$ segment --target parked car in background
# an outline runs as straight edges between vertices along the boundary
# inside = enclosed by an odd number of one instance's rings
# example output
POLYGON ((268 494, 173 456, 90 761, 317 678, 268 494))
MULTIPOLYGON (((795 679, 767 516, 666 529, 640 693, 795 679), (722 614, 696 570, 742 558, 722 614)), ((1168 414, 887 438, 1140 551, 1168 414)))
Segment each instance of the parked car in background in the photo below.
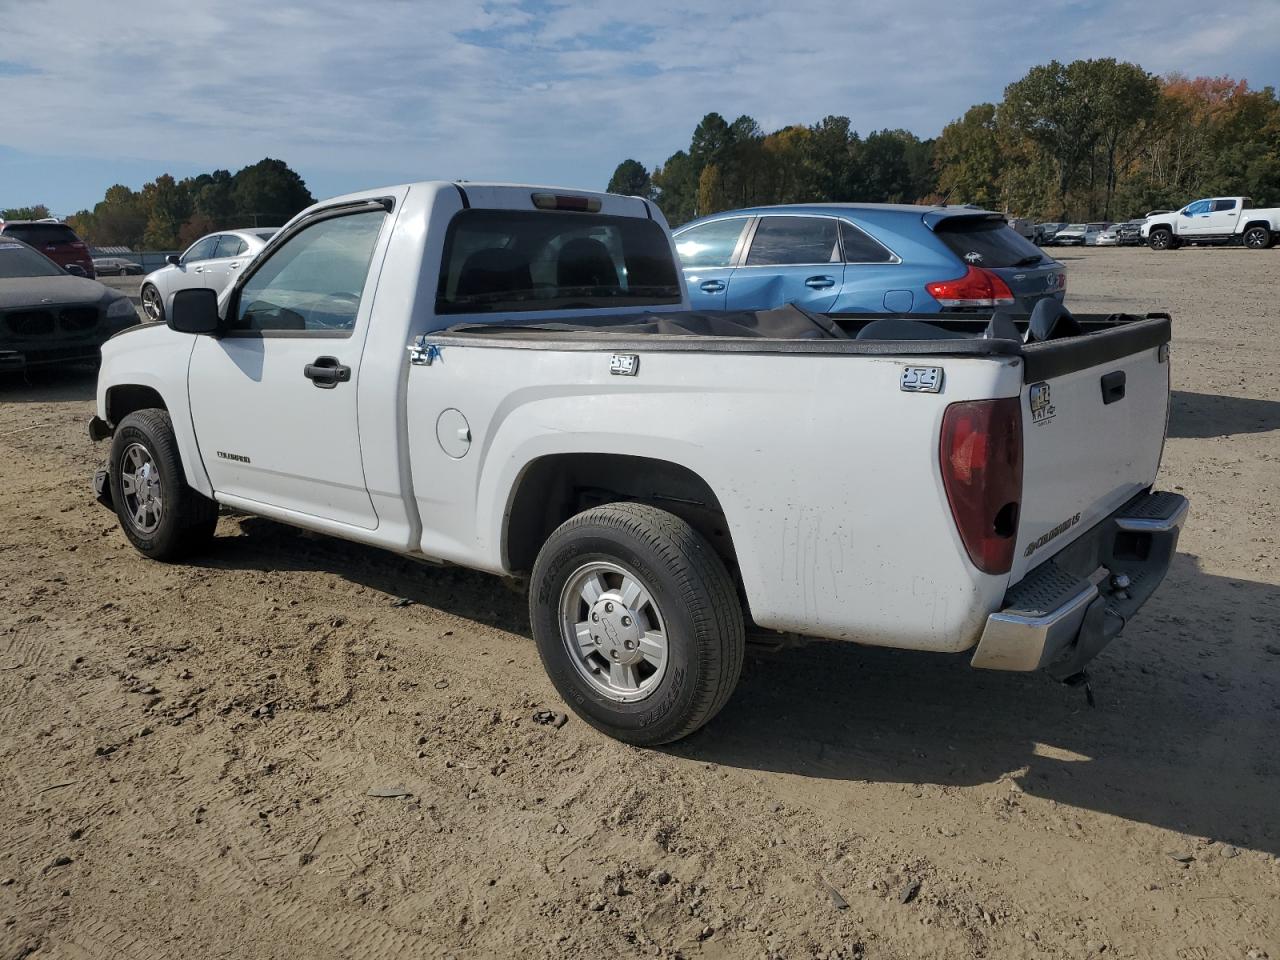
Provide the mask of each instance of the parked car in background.
POLYGON ((33 221, 15 221, 0 222, 0 237, 19 240, 34 248, 70 273, 93 280, 96 275, 88 247, 67 224, 49 220, 33 221))
POLYGON ((1255 208, 1250 197, 1221 197, 1197 200, 1175 213, 1149 217, 1141 232, 1153 250, 1169 250, 1187 243, 1218 245, 1239 244, 1251 249, 1268 249, 1280 236, 1280 208, 1255 208))
POLYGON ((1104 229, 1097 236, 1095 240, 1095 245, 1100 246, 1118 246, 1120 242, 1120 226, 1114 224, 1104 229))
POLYGON ((175 290, 205 287, 220 293, 239 275, 266 245, 269 239, 277 232, 277 228, 245 228, 222 231, 200 238, 182 254, 169 256, 167 265, 149 274, 142 283, 141 292, 143 310, 149 320, 159 322, 165 319, 164 304, 175 290))
POLYGON ((1085 223, 1066 224, 1057 232, 1054 238, 1054 245, 1072 246, 1077 245, 1084 245, 1088 227, 1085 223))
POLYGON ((1036 242, 1040 245, 1053 245, 1057 232, 1068 224, 1060 222, 1044 222, 1036 225, 1036 242))
POLYGON ((96 257, 91 260, 98 276, 110 276, 141 275, 143 270, 140 264, 126 258, 114 257, 96 257))
POLYGON ((0 371, 17 371, 36 365, 99 359, 99 347, 112 335, 139 322, 137 313, 128 297, 94 280, 69 274, 63 267, 29 245, 8 235, 0 235, 0 371))
POLYGON ((1138 245, 1142 243, 1141 230, 1142 224, 1146 221, 1143 219, 1133 219, 1118 225, 1118 243, 1121 245, 1138 245))
POLYGON ((1112 224, 1109 222, 1093 222, 1087 224, 1084 243, 1089 246, 1096 245, 1099 238, 1112 224))
POLYGON ((1042 298, 1063 299, 1066 269, 1008 226, 1002 214, 964 207, 836 203, 761 207, 716 214, 685 225, 674 234, 694 310, 768 310, 791 302, 810 311, 830 313, 880 312, 929 313, 944 310, 983 309, 1004 305, 1026 313, 1042 298))

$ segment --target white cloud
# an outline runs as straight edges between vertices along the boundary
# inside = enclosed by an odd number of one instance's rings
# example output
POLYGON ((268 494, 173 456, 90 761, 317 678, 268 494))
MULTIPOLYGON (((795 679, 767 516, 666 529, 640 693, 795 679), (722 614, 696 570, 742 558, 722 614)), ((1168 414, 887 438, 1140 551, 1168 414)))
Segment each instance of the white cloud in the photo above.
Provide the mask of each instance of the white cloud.
POLYGON ((0 116, 0 142, 28 153, 153 161, 158 173, 168 164, 233 168, 271 154, 350 189, 388 177, 497 177, 601 186, 617 162, 630 155, 652 165, 683 145, 704 112, 750 113, 766 128, 843 113, 862 131, 889 126, 931 135, 974 102, 999 99, 1004 85, 1050 57, 1118 56, 1159 72, 1245 74, 1255 85, 1277 82, 1280 5, 1271 0, 1240 0, 1217 13, 1195 0, 1049 2, 901 0, 891 5, 832 0, 705 2, 444 2, 314 0, 304 3, 189 5, 133 0, 127 16, 105 16, 99 0, 0 0, 0 116))

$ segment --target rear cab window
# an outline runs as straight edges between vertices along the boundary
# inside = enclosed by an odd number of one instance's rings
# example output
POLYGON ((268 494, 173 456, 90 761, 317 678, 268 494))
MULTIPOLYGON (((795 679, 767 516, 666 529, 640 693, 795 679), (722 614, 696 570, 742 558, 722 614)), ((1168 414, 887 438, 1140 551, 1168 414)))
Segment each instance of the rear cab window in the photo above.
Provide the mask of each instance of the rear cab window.
MULTIPOLYGON (((1002 268, 1033 265, 1046 259, 1040 248, 1011 228, 1001 219, 955 217, 942 220, 935 228, 935 233, 944 244, 966 264, 989 268, 1002 268)), ((1084 232, 1086 226, 1073 224, 1065 229, 1084 232)))
POLYGON ((675 304, 682 302, 682 290, 667 235, 654 220, 580 212, 471 209, 456 213, 448 227, 436 300, 436 314, 451 314, 604 308, 675 304))

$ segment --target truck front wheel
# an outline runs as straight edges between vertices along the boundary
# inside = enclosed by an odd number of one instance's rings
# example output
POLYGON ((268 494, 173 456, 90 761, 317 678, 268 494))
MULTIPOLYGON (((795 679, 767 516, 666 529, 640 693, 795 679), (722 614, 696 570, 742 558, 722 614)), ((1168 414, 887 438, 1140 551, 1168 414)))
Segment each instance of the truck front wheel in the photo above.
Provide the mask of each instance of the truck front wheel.
POLYGON ((581 513, 562 524, 543 545, 534 566, 529 597, 534 637, 545 669, 562 697, 582 719, 610 736, 635 745, 650 746, 678 740, 706 724, 727 702, 740 676, 745 647, 743 616, 732 578, 712 546, 682 518, 643 503, 614 503, 581 513))
POLYGON ((1151 249, 1159 251, 1169 250, 1174 248, 1174 239, 1171 231, 1164 228, 1158 228, 1150 231, 1148 242, 1151 249))
POLYGON ((108 474, 113 504, 125 535, 139 552, 153 559, 167 561, 178 559, 205 545, 213 537, 218 511, 217 503, 187 486, 169 414, 163 409, 143 409, 127 415, 116 429, 110 452, 108 474))
POLYGON ((1243 239, 1245 248, 1262 250, 1267 249, 1272 245, 1272 236, 1269 228, 1262 226, 1250 227, 1244 234, 1243 239))

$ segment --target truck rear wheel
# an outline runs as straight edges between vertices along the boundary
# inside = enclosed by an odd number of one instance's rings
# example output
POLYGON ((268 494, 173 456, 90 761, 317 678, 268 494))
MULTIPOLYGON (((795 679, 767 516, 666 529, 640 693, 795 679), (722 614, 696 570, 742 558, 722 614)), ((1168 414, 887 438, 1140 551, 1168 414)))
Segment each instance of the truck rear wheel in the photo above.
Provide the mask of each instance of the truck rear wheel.
POLYGON ((1157 228, 1150 231, 1148 241, 1150 248, 1159 251, 1169 250, 1174 248, 1174 240, 1172 232, 1165 228, 1157 228))
POLYGON ((1269 228, 1261 226, 1250 227, 1244 234, 1243 241, 1245 248, 1263 250, 1269 248, 1272 244, 1272 236, 1269 228))
POLYGON ((708 722, 727 702, 740 676, 745 647, 743 616, 732 578, 711 545, 682 518, 643 503, 615 503, 583 512, 561 525, 543 545, 534 566, 530 594, 530 612, 534 636, 544 667, 561 696, 580 717, 609 736, 635 745, 652 746, 683 738, 708 722))
POLYGON ((113 504, 125 535, 139 552, 153 559, 167 561, 179 559, 206 545, 213 535, 218 515, 218 504, 187 486, 169 414, 163 409, 142 409, 126 416, 115 431, 110 453, 108 473, 113 504))

